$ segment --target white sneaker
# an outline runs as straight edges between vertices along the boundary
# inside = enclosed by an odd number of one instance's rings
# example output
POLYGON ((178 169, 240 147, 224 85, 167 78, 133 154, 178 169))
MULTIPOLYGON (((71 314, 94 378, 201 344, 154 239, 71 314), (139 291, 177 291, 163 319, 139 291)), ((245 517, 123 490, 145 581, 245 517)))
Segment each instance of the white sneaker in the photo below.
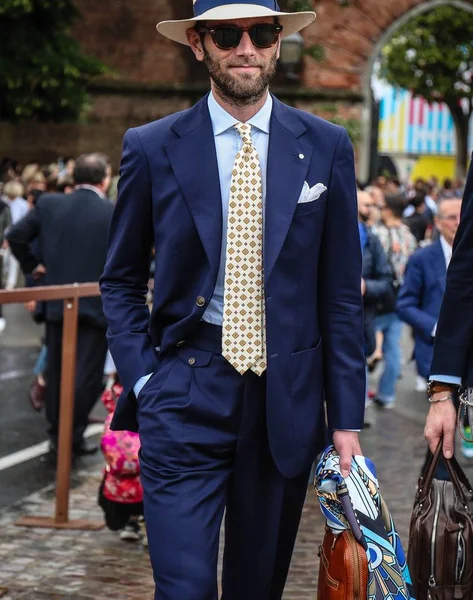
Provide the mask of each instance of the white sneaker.
POLYGON ((427 382, 422 376, 418 375, 416 377, 416 386, 415 388, 416 392, 426 392, 427 390, 427 382))
POLYGON ((129 520, 125 527, 121 531, 119 535, 120 539, 124 541, 139 541, 142 537, 139 523, 136 521, 129 520))
POLYGON ((0 316, 0 335, 3 332, 6 326, 6 322, 5 318, 1 318, 0 316))

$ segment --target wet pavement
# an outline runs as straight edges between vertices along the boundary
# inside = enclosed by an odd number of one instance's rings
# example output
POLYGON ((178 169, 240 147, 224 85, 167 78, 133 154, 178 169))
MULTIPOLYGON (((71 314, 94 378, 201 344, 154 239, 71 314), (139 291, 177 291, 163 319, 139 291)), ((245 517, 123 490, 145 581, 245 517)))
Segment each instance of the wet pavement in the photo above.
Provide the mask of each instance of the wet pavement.
MULTIPOLYGON (((77 532, 18 528, 13 523, 17 517, 29 514, 53 515, 53 488, 35 494, 3 513, 0 519, 0 587, 6 590, 1 600, 104 600, 112 597, 116 600, 152 599, 153 586, 147 551, 139 542, 127 543, 120 541, 117 534, 104 529, 97 532, 77 532)), ((377 464, 381 490, 392 512, 402 539, 406 541, 417 476, 426 448, 422 438, 422 422, 402 415, 402 408, 390 411, 373 410, 376 424, 362 433, 363 452, 377 464)), ((285 594, 284 600, 304 600, 315 598, 318 561, 317 552, 323 531, 323 524, 314 490, 309 490, 285 594)), ((101 474, 96 467, 77 473, 71 500, 71 517, 102 520, 101 513, 95 502, 101 474)), ((472 475, 472 467, 466 470, 472 475)), ((418 393, 417 400, 423 400, 418 393)))
MULTIPOLYGON (((55 460, 34 448, 47 440, 44 414, 33 411, 28 399, 28 393, 33 377, 33 368, 41 346, 42 327, 35 324, 22 305, 10 305, 3 308, 8 325, 0 337, 0 511, 24 497, 54 482, 55 478, 55 460), (9 468, 4 468, 4 463, 11 457, 17 464, 9 468)), ((99 464, 102 460, 98 457, 76 463, 76 469, 91 464, 99 464)))
MULTIPOLYGON (((147 550, 139 543, 121 542, 117 534, 104 529, 95 532, 30 529, 13 525, 18 517, 28 515, 54 515, 54 466, 41 456, 0 471, 0 600, 144 600, 153 598, 153 583, 147 550), (1 510, 14 502, 10 508, 1 510)), ((364 454, 372 458, 377 466, 381 490, 391 510, 402 540, 406 543, 410 516, 418 473, 426 452, 422 432, 427 405, 424 394, 414 392, 414 373, 412 363, 404 366, 397 406, 392 410, 368 409, 372 426, 360 434, 364 454)), ((43 417, 32 412, 26 397, 31 378, 30 371, 39 347, 39 334, 18 310, 15 317, 19 322, 18 329, 0 337, 0 462, 8 454, 30 447, 45 440, 43 417)), ((285 593, 284 600, 307 600, 315 597, 318 566, 317 552, 323 533, 323 525, 315 492, 309 490, 285 593)), ((73 474, 71 498, 71 518, 84 518, 101 522, 102 515, 96 501, 101 475, 100 457, 94 461, 76 464, 73 474)), ((473 479, 473 463, 462 461, 469 476, 473 479)), ((404 356, 410 356, 410 339, 406 336, 404 343, 404 356)))

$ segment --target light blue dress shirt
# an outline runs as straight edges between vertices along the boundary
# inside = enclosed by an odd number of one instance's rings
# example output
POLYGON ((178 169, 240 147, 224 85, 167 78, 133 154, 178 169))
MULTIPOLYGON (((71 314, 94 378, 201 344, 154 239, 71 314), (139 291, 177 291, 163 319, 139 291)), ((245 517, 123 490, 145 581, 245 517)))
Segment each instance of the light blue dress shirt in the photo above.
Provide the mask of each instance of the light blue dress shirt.
MULTIPOLYGON (((208 100, 208 104, 215 142, 221 194, 223 222, 221 256, 216 285, 212 298, 203 316, 203 320, 209 323, 221 326, 223 321, 224 293, 228 211, 232 173, 236 156, 243 146, 242 138, 234 127, 239 121, 227 112, 219 105, 211 91, 208 100)), ((262 177, 263 199, 263 207, 265 206, 270 125, 273 103, 272 97, 269 93, 265 104, 247 123, 252 126, 252 140, 259 157, 262 177)), ((152 375, 150 374, 139 379, 133 389, 136 397, 152 375)))
MULTIPOLYGON (((221 256, 216 285, 213 296, 203 316, 204 321, 221 327, 223 320, 224 296, 228 215, 228 210, 232 173, 237 153, 241 150, 243 144, 241 136, 234 127, 239 121, 225 111, 217 102, 211 92, 208 99, 208 105, 214 134, 221 192, 223 222, 221 256)), ((263 194, 263 206, 265 206, 270 123, 273 103, 272 98, 269 94, 266 102, 257 114, 248 121, 252 128, 252 139, 260 160, 263 194)))

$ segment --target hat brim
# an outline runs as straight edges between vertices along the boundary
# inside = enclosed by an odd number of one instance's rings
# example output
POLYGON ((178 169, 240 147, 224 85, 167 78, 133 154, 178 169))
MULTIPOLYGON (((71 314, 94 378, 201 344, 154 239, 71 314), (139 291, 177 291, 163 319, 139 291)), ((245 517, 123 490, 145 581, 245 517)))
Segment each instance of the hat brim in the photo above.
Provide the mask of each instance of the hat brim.
POLYGON ((186 33, 188 29, 192 28, 200 21, 220 21, 242 19, 246 18, 275 17, 283 27, 282 38, 287 37, 301 30, 315 21, 316 17, 316 13, 311 11, 293 13, 279 12, 273 11, 258 5, 246 4, 231 4, 221 6, 208 11, 202 14, 197 18, 182 20, 169 20, 158 23, 157 28, 158 32, 170 39, 184 45, 189 45, 186 33))

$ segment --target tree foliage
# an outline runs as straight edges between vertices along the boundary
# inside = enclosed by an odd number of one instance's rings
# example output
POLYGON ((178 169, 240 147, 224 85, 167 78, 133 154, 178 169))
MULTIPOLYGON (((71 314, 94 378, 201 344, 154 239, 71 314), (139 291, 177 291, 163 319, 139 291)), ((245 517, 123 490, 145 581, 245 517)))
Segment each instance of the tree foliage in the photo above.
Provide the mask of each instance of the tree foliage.
POLYGON ((31 119, 61 121, 78 118, 87 102, 87 83, 90 78, 104 73, 106 69, 99 61, 82 53, 78 43, 69 35, 70 28, 78 13, 72 0, 0 0, 0 119, 7 120, 31 119))
POLYGON ((393 85, 410 90, 413 94, 424 98, 429 102, 437 101, 447 103, 456 126, 460 168, 466 167, 466 154, 468 125, 473 106, 473 16, 456 6, 446 5, 435 8, 416 17, 400 28, 390 42, 382 51, 380 69, 380 75, 393 85))
POLYGON ((472 98, 473 50, 473 18, 463 10, 453 6, 440 6, 413 19, 398 31, 395 36, 382 51, 381 74, 392 84, 407 88, 430 101, 444 101, 448 103, 457 103, 460 98, 472 98))

